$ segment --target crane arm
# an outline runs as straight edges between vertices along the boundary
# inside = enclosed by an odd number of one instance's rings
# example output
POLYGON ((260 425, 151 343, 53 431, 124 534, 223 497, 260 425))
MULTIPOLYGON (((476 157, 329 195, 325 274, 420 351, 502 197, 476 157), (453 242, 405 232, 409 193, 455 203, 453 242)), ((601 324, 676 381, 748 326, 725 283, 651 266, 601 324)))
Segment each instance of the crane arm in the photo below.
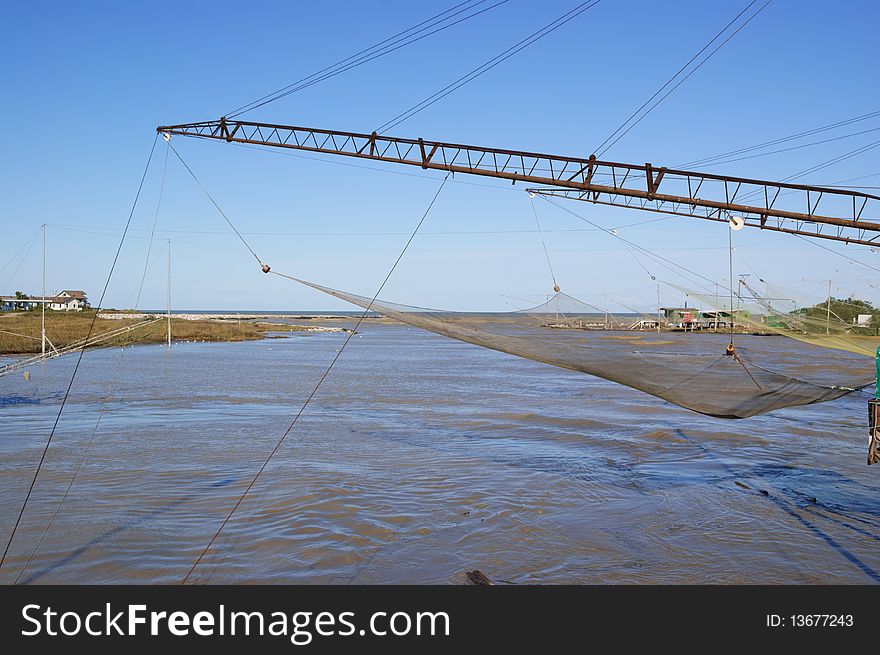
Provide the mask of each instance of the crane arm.
POLYGON ((743 217, 746 226, 865 245, 880 245, 880 197, 842 188, 820 187, 743 178, 654 166, 602 161, 593 156, 582 158, 380 135, 226 119, 157 127, 158 133, 337 155, 417 166, 424 169, 471 174, 541 185, 532 192, 637 209, 725 222, 732 213, 743 217))

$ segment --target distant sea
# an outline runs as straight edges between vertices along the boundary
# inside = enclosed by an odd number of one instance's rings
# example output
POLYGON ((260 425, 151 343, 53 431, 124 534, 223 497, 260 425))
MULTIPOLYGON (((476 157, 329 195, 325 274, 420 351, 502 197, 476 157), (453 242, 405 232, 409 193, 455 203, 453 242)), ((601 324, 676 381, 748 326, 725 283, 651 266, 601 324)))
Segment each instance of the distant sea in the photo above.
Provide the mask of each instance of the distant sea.
MULTIPOLYGON (((264 315, 275 315, 284 316, 293 314, 307 316, 360 316, 364 310, 347 311, 329 310, 267 310, 215 309, 205 310, 173 309, 171 315, 188 314, 228 314, 251 315, 255 314, 264 315)), ((166 314, 166 309, 143 309, 137 311, 148 314, 166 314)))
MULTIPOLYGON (((286 310, 259 310, 225 309, 199 310, 173 309, 171 315, 192 314, 203 314, 207 315, 216 314, 245 315, 269 315, 286 316, 290 315, 305 316, 334 316, 357 317, 362 314, 363 310, 346 311, 334 310, 300 310, 296 309, 286 310)), ((645 315, 634 312, 609 312, 609 317, 618 317, 630 319, 634 319, 645 315)), ((524 312, 481 312, 469 311, 460 313, 476 315, 522 314, 524 312)), ((577 317, 588 318, 600 318, 605 315, 601 312, 577 313, 577 317)), ((142 309, 136 311, 147 314, 166 314, 166 309, 142 309)), ((367 315, 378 315, 382 312, 371 312, 367 315)))

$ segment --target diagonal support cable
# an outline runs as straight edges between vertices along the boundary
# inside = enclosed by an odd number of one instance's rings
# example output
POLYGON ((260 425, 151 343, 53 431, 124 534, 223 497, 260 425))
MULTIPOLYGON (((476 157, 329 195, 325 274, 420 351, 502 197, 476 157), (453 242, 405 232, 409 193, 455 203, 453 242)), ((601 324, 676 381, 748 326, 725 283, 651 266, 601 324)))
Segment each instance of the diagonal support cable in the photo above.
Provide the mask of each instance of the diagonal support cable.
POLYGON ((129 214, 109 272, 85 340, 79 351, 78 357, 60 406, 23 503, 8 540, 0 561, 0 569, 3 566, 32 493, 54 436, 77 374, 96 322, 98 314, 102 306, 110 282, 115 269, 147 176, 158 138, 158 134, 152 144, 146 165, 138 187, 136 195, 129 214))
MULTIPOLYGON (((371 310, 372 306, 384 288, 417 234, 434 205, 449 178, 449 174, 444 178, 425 211, 420 219, 368 305, 359 317, 353 329, 348 335, 308 396, 301 406, 284 432, 219 527, 180 583, 182 585, 187 583, 194 572, 248 494, 256 483, 284 442, 318 391, 365 318, 371 310)), ((275 275, 296 281, 296 278, 274 271, 270 271, 275 275)), ((214 203, 220 213, 229 221, 225 213, 214 203)), ((268 265, 262 264, 264 272, 270 272, 268 265)))

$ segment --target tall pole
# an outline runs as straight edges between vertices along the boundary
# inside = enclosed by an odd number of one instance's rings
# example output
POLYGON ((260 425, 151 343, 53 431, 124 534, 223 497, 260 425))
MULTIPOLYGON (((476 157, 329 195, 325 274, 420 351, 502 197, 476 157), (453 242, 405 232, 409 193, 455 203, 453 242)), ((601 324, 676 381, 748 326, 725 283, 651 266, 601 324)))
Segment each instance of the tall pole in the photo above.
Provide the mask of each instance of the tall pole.
POLYGON ((604 329, 607 330, 608 328, 608 319, 607 298, 607 294, 603 293, 604 303, 604 329))
POLYGON ((730 339, 728 347, 728 352, 733 355, 734 352, 735 315, 734 313, 733 296, 734 292, 733 287, 733 264, 732 227, 728 227, 729 247, 729 282, 730 304, 730 339))
POLYGON ((716 281, 715 286, 715 305, 714 328, 714 332, 717 333, 718 331, 719 307, 718 288, 718 284, 716 281))
POLYGON ((826 335, 830 334, 830 322, 831 310, 832 288, 832 281, 829 279, 828 286, 827 314, 826 319, 826 335))
POLYGON ((870 465, 880 462, 880 346, 876 351, 876 371, 877 375, 875 385, 875 400, 868 400, 869 420, 869 433, 870 437, 867 464, 870 465))
POLYGON ((877 400, 880 400, 880 346, 878 346, 876 352, 876 369, 875 392, 875 396, 877 400))
POLYGON ((46 354, 46 341, 45 318, 46 296, 46 265, 45 261, 46 229, 46 225, 42 224, 41 228, 42 238, 42 269, 41 324, 41 354, 44 358, 46 354))
POLYGON ((661 318, 662 312, 660 306, 660 286, 658 283, 657 288, 657 332, 659 333, 661 330, 661 318))
POLYGON ((167 308, 166 312, 167 322, 167 346, 170 350, 172 344, 171 321, 171 240, 170 237, 167 241, 167 253, 168 257, 167 264, 167 308))

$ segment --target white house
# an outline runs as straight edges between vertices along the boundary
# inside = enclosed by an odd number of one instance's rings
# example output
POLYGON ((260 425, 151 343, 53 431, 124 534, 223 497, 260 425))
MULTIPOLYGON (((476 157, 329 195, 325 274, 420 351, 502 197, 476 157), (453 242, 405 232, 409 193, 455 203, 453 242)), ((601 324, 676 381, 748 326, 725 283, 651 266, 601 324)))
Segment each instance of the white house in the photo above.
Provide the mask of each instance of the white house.
POLYGON ((64 290, 49 301, 49 308, 58 311, 81 311, 88 306, 88 301, 85 292, 78 290, 64 290))
POLYGON ((14 310, 25 311, 37 308, 43 305, 50 309, 58 311, 81 311, 90 306, 85 292, 80 290, 65 290, 53 296, 27 296, 20 298, 13 296, 0 296, 0 311, 10 311, 14 310))

